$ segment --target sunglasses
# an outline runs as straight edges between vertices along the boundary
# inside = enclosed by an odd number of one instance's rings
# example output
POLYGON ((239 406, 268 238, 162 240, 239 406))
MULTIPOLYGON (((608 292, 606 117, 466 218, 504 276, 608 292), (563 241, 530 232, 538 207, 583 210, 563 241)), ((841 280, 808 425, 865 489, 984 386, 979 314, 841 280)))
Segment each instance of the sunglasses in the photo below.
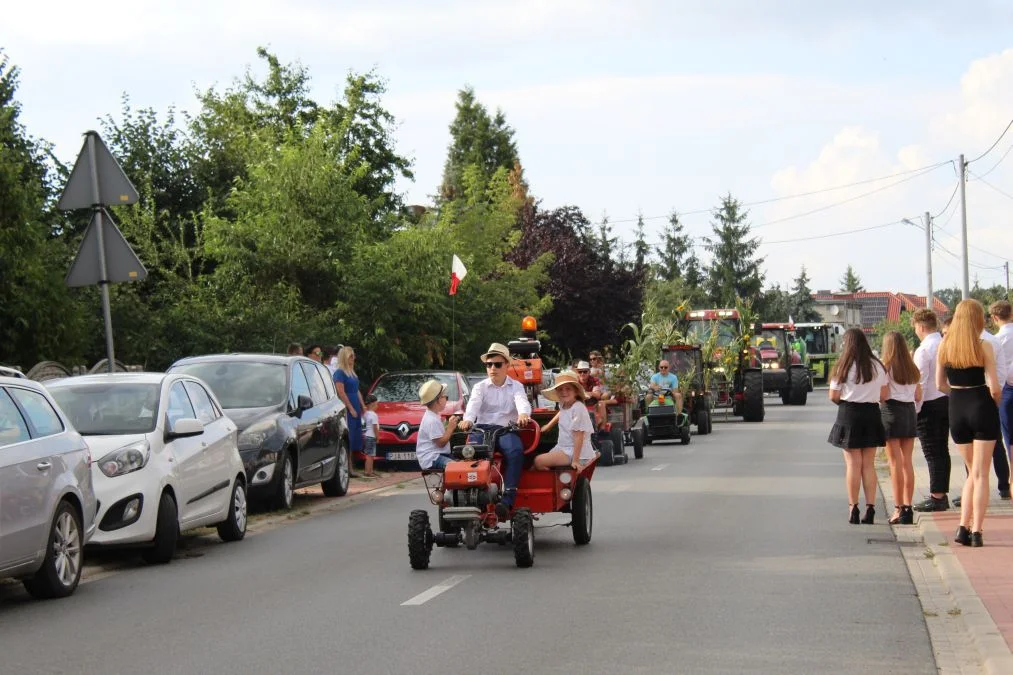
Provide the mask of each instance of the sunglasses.
POLYGON ((577 370, 578 374, 589 374, 589 370, 577 370))
POLYGON ((487 361, 484 365, 488 368, 494 368, 498 369, 506 365, 506 363, 501 361, 487 361))
POLYGON ((669 368, 669 366, 660 366, 659 369, 662 370, 668 370, 669 368))

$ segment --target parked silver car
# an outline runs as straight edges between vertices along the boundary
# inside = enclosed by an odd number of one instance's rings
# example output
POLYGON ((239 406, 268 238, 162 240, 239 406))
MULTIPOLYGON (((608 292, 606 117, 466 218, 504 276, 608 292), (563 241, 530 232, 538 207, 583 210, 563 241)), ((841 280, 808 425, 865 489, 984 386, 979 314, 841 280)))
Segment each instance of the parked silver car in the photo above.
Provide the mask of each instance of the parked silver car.
POLYGON ((97 506, 92 484, 90 452, 82 436, 76 432, 63 413, 39 383, 21 378, 0 377, 0 578, 13 577, 21 579, 30 594, 39 598, 63 597, 72 594, 80 580, 84 546, 94 533, 97 506))

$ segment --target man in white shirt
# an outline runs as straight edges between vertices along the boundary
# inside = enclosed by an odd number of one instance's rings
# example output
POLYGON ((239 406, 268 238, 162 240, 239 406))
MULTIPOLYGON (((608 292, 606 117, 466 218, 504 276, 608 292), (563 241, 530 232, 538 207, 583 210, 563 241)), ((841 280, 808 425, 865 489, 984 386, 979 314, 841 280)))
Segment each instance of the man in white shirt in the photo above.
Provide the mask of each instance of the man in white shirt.
POLYGON ((946 511, 949 507, 948 497, 951 467, 951 462, 948 444, 949 436, 948 397, 937 389, 935 378, 937 351, 942 338, 938 330, 938 318, 931 309, 918 309, 912 316, 911 323, 921 343, 914 353, 914 360, 921 374, 922 400, 918 405, 917 433, 930 474, 930 496, 912 508, 917 511, 946 511))
MULTIPOLYGON (((531 407, 522 383, 507 376, 511 356, 508 348, 500 343, 493 343, 482 357, 489 377, 474 386, 459 428, 466 431, 474 425, 489 431, 515 423, 521 427, 529 423, 531 407)), ((496 507, 498 518, 506 520, 513 506, 523 467, 523 444, 516 432, 498 436, 497 447, 502 453, 504 465, 504 493, 501 501, 496 507)))
MULTIPOLYGON (((1000 344, 1000 349, 997 353, 997 368, 1000 351, 1006 366, 1005 382, 1000 374, 1000 383, 1003 387, 999 411, 1003 438, 1006 445, 1006 454, 1007 460, 1013 463, 1013 430, 1011 426, 1013 422, 1013 308, 1008 300, 1001 300, 992 304, 989 309, 992 320, 999 327, 996 336, 1000 344)), ((1009 499, 1010 495, 1008 490, 1005 495, 1000 495, 1005 499, 1009 499)))
MULTIPOLYGON (((1010 499, 1010 464, 1002 436, 996 440, 993 452, 993 465, 997 480, 998 491, 1001 499, 1006 500, 1010 499)), ((993 335, 984 329, 981 335, 982 340, 991 343, 994 349, 998 382, 1001 388, 1007 380, 1009 364, 1005 356, 1001 341, 998 336, 993 335)))

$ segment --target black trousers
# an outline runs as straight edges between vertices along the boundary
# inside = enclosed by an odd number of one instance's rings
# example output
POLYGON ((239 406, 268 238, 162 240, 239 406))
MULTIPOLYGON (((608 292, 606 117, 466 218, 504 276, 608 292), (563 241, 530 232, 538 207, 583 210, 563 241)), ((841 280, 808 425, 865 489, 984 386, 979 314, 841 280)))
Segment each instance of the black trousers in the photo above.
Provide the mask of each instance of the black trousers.
POLYGON ((944 396, 924 403, 917 417, 917 433, 924 454, 930 477, 930 492, 934 494, 945 494, 949 492, 951 461, 948 445, 949 435, 949 406, 948 397, 944 396))
POLYGON ((1010 488, 1010 466, 1001 436, 996 442, 993 452, 993 465, 997 479, 997 488, 1001 491, 1008 491, 1010 488))

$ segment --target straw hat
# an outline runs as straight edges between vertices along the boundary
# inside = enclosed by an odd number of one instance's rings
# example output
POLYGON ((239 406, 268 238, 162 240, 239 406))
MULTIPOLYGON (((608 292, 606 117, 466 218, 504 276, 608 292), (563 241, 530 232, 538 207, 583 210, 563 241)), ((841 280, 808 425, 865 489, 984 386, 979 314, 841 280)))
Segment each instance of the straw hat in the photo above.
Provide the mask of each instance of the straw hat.
POLYGON ((557 390, 561 385, 568 384, 573 385, 576 390, 578 399, 583 401, 587 397, 583 387, 580 383, 577 375, 571 371, 565 371, 556 375, 553 386, 542 391, 542 395, 549 400, 557 402, 560 400, 557 390))
POLYGON ((511 360, 511 355, 509 349, 501 343, 492 343, 489 347, 486 353, 484 353, 481 357, 483 361, 490 356, 501 356, 509 363, 511 360))
POLYGON ((440 396, 444 394, 448 386, 435 379, 430 379, 423 384, 419 390, 419 398, 422 405, 428 406, 437 400, 440 396))

